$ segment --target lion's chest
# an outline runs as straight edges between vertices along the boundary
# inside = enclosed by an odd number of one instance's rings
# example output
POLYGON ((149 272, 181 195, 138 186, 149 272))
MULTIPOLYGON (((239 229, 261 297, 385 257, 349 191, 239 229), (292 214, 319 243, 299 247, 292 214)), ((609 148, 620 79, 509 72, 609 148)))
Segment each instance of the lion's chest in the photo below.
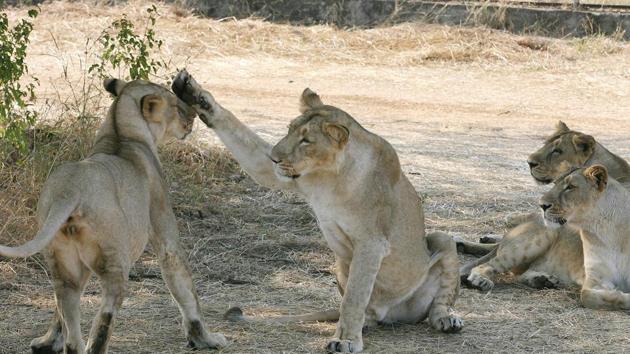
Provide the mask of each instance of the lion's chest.
POLYGON ((336 221, 329 219, 323 219, 318 216, 318 221, 320 228, 329 247, 335 254, 338 257, 347 260, 351 260, 353 249, 353 243, 349 234, 336 221))

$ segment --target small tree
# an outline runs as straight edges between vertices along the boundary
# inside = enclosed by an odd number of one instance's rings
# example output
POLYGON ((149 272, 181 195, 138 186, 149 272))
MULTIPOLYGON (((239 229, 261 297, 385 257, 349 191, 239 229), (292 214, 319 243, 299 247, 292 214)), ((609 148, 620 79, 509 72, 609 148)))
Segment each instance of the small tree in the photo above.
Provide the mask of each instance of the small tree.
POLYGON ((10 28, 7 13, 0 13, 0 138, 4 147, 11 146, 22 152, 26 152, 28 148, 28 141, 26 130, 34 125, 38 114, 29 107, 35 98, 34 90, 37 79, 31 76, 32 81, 26 84, 20 82, 24 76, 28 74, 28 67, 25 60, 30 35, 33 28, 32 19, 37 17, 38 13, 35 9, 27 11, 29 19, 23 19, 14 26, 10 28))
POLYGON ((119 74, 124 70, 128 71, 128 75, 123 76, 126 79, 148 79, 150 74, 156 74, 159 69, 165 67, 166 63, 163 60, 152 58, 152 50, 159 50, 164 42, 156 37, 154 29, 157 15, 157 6, 153 5, 146 10, 148 14, 144 34, 140 35, 136 33, 134 25, 125 15, 121 18, 115 21, 107 28, 102 33, 98 40, 102 46, 102 51, 100 55, 100 62, 91 66, 88 71, 101 77, 111 76, 107 69, 118 70, 119 74))

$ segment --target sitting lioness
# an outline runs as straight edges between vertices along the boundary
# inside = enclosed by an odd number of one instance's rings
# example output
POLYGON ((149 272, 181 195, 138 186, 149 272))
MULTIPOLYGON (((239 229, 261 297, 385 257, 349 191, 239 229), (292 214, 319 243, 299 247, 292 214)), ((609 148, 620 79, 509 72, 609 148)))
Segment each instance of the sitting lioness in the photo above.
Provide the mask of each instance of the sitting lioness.
MULTIPOLYGON (((584 277, 582 245, 575 229, 563 227, 553 230, 545 227, 541 216, 537 213, 524 218, 525 222, 510 230, 498 246, 461 241, 461 245, 464 251, 479 254, 493 250, 493 253, 469 265, 462 267, 461 272, 468 279, 464 283, 485 291, 490 290, 494 285, 492 279, 496 274, 511 271, 519 275, 518 281, 536 288, 581 285, 584 277), (473 267, 488 260, 488 263, 473 267)), ((592 136, 571 130, 563 122, 559 122, 556 128, 556 132, 546 139, 544 146, 529 156, 528 161, 532 175, 537 182, 546 184, 573 169, 594 164, 601 164, 607 167, 613 176, 619 181, 630 182, 630 166, 621 158, 613 154, 595 140, 592 136)))
POLYGON ((614 179, 608 177, 607 168, 601 165, 594 165, 587 168, 581 168, 556 181, 554 187, 540 198, 540 204, 546 225, 551 228, 557 228, 566 223, 579 229, 584 251, 585 278, 582 287, 580 300, 583 306, 595 309, 630 309, 630 192, 614 179))
POLYGON ((420 198, 401 170, 396 152, 388 142, 365 129, 347 113, 335 107, 323 104, 319 96, 306 88, 301 97, 301 115, 290 122, 288 134, 273 148, 243 124, 230 112, 215 101, 211 94, 201 88, 186 71, 181 71, 173 82, 173 90, 183 100, 193 106, 206 124, 213 128, 246 172, 261 185, 297 192, 306 199, 315 212, 325 239, 335 255, 338 286, 343 298, 339 312, 327 311, 306 316, 295 316, 296 320, 338 320, 335 336, 326 347, 329 352, 359 352, 363 350, 362 327, 379 322, 395 322, 416 323, 427 318, 433 327, 443 332, 458 332, 463 326, 462 320, 449 312, 457 296, 459 284, 458 263, 455 244, 448 235, 437 233, 425 236, 424 217, 420 198))
POLYGON ((48 263, 57 304, 56 312, 46 335, 32 341, 31 348, 34 353, 85 353, 80 326, 80 296, 92 273, 96 273, 103 289, 101 307, 93 322, 87 345, 87 353, 106 353, 113 326, 112 322, 122 303, 126 290, 130 268, 139 257, 149 240, 158 257, 164 278, 183 315, 183 325, 190 345, 196 348, 214 348, 226 345, 226 339, 220 334, 207 333, 185 256, 180 246, 176 220, 167 195, 168 188, 164 182, 156 145, 168 138, 184 139, 192 130, 195 112, 168 90, 156 84, 138 80, 127 83, 114 79, 104 81, 105 88, 117 97, 99 131, 89 157, 79 162, 64 164, 55 169, 44 185, 37 207, 38 232, 34 239, 19 247, 0 247, 0 255, 11 257, 26 257, 42 251, 48 263))

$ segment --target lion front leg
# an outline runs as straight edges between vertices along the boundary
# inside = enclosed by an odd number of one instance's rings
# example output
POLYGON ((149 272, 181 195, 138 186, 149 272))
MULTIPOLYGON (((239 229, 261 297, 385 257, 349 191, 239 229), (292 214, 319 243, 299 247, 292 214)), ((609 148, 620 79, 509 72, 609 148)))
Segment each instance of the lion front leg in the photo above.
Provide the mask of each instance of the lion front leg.
POLYGON ((201 87, 190 74, 183 70, 178 73, 173 82, 172 88, 176 95, 186 103, 192 106, 205 124, 213 129, 244 170, 258 183, 269 188, 276 189, 294 190, 296 186, 295 180, 289 179, 282 179, 277 176, 274 170, 274 162, 271 158, 271 145, 246 126, 229 111, 216 102, 211 93, 201 87))
POLYGON ((355 353, 363 351, 362 329, 365 321, 366 311, 382 261, 389 251, 389 243, 383 239, 363 240, 355 246, 343 297, 340 311, 340 315, 334 339, 327 344, 327 352, 355 353))
POLYGON ((490 291, 494 286, 493 278, 498 274, 503 273, 528 264, 541 256, 546 252, 557 237, 557 232, 548 229, 534 221, 521 225, 510 231, 498 246, 496 256, 486 263, 478 266, 472 269, 470 274, 467 278, 466 285, 484 291, 490 291))
POLYGON ((176 301, 183 317, 183 323, 189 346, 196 349, 225 347, 228 343, 225 337, 219 333, 210 333, 206 329, 190 269, 182 248, 179 244, 179 234, 177 230, 175 217, 172 212, 164 211, 158 216, 152 215, 152 220, 158 220, 154 225, 155 234, 151 237, 151 244, 157 254, 163 277, 171 294, 176 301))

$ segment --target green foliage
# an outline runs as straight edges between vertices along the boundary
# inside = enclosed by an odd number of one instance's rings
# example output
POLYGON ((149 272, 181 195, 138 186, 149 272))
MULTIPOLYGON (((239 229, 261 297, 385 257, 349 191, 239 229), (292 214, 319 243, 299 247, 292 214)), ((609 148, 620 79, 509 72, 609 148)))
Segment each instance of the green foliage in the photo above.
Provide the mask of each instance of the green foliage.
POLYGON ((112 23, 109 27, 104 30, 98 40, 102 46, 102 51, 100 55, 100 62, 91 66, 88 71, 101 77, 120 76, 122 70, 128 72, 121 78, 128 79, 148 79, 150 74, 156 74, 159 69, 165 67, 166 63, 162 60, 153 58, 152 51, 161 49, 163 41, 157 38, 154 29, 157 13, 157 6, 153 5, 146 10, 148 15, 144 33, 140 35, 136 33, 134 25, 125 15, 112 23), (118 70, 119 75, 111 75, 107 69, 118 70))
POLYGON ((32 82, 25 84, 20 82, 28 72, 28 67, 25 60, 30 35, 33 28, 32 20, 39 14, 35 9, 28 12, 29 19, 23 19, 11 28, 6 13, 0 13, 0 138, 4 149, 9 145, 24 153, 28 148, 28 141, 26 130, 32 127, 36 120, 37 116, 36 112, 28 108, 35 97, 34 87, 38 79, 34 78, 32 82))

